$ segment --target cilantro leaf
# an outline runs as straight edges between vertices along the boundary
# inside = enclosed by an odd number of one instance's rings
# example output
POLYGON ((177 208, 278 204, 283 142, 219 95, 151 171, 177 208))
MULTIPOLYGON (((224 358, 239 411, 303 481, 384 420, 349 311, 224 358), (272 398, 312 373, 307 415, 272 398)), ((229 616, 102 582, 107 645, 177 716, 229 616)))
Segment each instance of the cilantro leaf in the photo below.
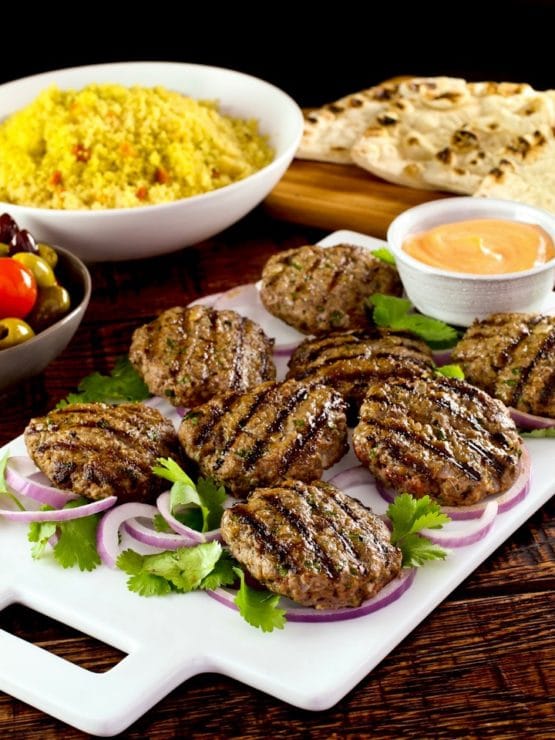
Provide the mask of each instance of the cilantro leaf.
POLYGON ((109 375, 105 375, 95 372, 83 379, 79 384, 77 393, 71 393, 57 404, 56 408, 62 408, 71 403, 80 402, 94 402, 117 403, 137 401, 142 401, 151 395, 145 383, 133 367, 127 357, 119 357, 109 375))
POLYGON ((407 535, 400 546, 403 553, 403 567, 418 567, 422 565, 427 561, 446 558, 447 552, 440 546, 433 543, 426 538, 415 533, 407 535))
POLYGON ((428 528, 437 529, 452 520, 441 511, 441 507, 427 496, 417 499, 407 493, 398 495, 389 506, 386 513, 392 523, 391 542, 401 549, 403 557, 402 567, 410 567, 414 565, 421 565, 424 560, 441 559, 446 558, 446 553, 441 547, 434 545, 426 538, 418 534, 421 529, 428 528))
POLYGON ((521 436, 525 437, 538 438, 555 438, 555 425, 554 427, 550 427, 538 429, 533 429, 535 430, 525 432, 521 432, 521 436))
POLYGON ((226 566, 217 567, 222 551, 221 545, 216 541, 191 547, 186 547, 173 551, 166 551, 151 555, 141 555, 132 550, 127 550, 121 553, 116 562, 117 566, 131 577, 127 581, 128 588, 142 596, 164 595, 174 591, 187 592, 204 587, 205 580, 216 569, 215 582, 217 578, 226 578, 226 566))
POLYGON ((408 331, 421 338, 435 348, 448 347, 454 345, 458 339, 459 335, 456 329, 442 321, 417 313, 410 313, 412 307, 409 300, 393 296, 376 293, 366 298, 366 305, 371 309, 374 322, 378 326, 396 331, 408 331))
POLYGON ((465 376, 464 372, 462 368, 459 364, 450 364, 435 368, 435 372, 446 377, 450 378, 454 378, 464 380, 465 376))
POLYGON ((5 477, 5 471, 10 455, 8 449, 0 459, 0 493, 7 497, 17 506, 19 510, 26 510, 19 500, 9 489, 5 477))
MULTIPOLYGON (((31 551, 34 560, 42 556, 50 539, 55 534, 59 535, 53 547, 53 552, 55 560, 64 568, 78 566, 81 571, 92 571, 101 563, 96 547, 96 533, 100 516, 96 514, 73 520, 54 522, 34 522, 30 523, 27 536, 29 541, 35 543, 31 551)), ((79 507, 87 503, 86 499, 81 498, 70 501, 65 505, 64 509, 79 507)), ((45 505, 40 510, 53 510, 53 507, 45 505)))
POLYGON ((153 520, 153 524, 155 531, 159 532, 170 533, 174 533, 174 531, 169 525, 161 514, 154 514, 153 520))
POLYGON ((395 266, 396 264, 395 256, 393 254, 389 249, 385 247, 381 247, 372 251, 372 255, 378 259, 388 264, 395 266))
POLYGON ((277 608, 280 597, 265 590, 259 591, 248 586, 245 581, 245 576, 241 568, 233 568, 240 581, 240 587, 234 601, 242 617, 250 624, 261 629, 265 632, 271 632, 274 628, 283 629, 285 625, 285 610, 277 608))
POLYGON ((170 508, 173 515, 186 525, 198 531, 205 532, 218 527, 223 513, 223 503, 226 498, 225 488, 216 484, 212 479, 200 477, 196 485, 183 469, 173 460, 169 458, 159 458, 157 466, 153 467, 153 472, 173 483, 170 493, 170 508))
POLYGON ((219 559, 216 563, 213 569, 202 581, 200 585, 200 589, 215 589, 221 586, 231 585, 235 582, 236 578, 234 567, 235 562, 226 550, 223 550, 219 559))

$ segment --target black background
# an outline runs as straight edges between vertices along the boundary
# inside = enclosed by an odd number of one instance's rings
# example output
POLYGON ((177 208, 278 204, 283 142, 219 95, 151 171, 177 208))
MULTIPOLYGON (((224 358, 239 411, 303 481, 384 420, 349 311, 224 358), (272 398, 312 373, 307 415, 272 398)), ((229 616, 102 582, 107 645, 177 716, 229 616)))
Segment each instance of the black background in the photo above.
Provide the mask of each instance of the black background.
POLYGON ((67 6, 50 5, 37 11, 27 4, 15 9, 13 0, 9 11, 4 7, 0 14, 0 82, 47 70, 99 62, 145 60, 196 62, 233 68, 265 78, 289 92, 303 106, 317 105, 399 74, 464 76, 469 79, 528 81, 539 89, 555 86, 555 2, 546 0, 512 0, 500 2, 454 0, 439 3, 378 0, 354 3, 269 3, 231 5, 179 3, 151 2, 147 5, 114 2, 110 5, 92 3, 67 6))

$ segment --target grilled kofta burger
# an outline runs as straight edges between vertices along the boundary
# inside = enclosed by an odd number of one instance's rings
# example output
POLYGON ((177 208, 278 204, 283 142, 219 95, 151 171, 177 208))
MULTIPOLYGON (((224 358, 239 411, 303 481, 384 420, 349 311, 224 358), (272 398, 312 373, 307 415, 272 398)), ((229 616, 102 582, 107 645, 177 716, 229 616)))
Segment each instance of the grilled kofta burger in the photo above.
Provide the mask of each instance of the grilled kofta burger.
POLYGON ((197 305, 190 307, 175 307, 164 311, 158 318, 134 331, 129 355, 131 363, 143 378, 151 393, 166 397, 173 405, 190 407, 209 400, 212 396, 230 391, 242 392, 264 381, 274 379, 276 372, 272 357, 274 343, 255 322, 230 310, 219 310, 197 305))
POLYGON ((400 572, 402 552, 391 544, 389 530, 383 522, 358 501, 346 495, 329 483, 315 481, 309 484, 293 480, 286 480, 274 487, 257 489, 246 503, 238 503, 223 513, 221 533, 232 554, 248 571, 251 575, 273 592, 288 597, 300 604, 321 609, 326 608, 355 607, 374 595, 400 572))
POLYGON ((475 503, 491 494, 498 494, 510 488, 518 474, 522 445, 521 440, 504 404, 464 381, 438 376, 433 379, 412 378, 371 385, 360 411, 360 421, 353 433, 354 452, 380 482, 399 491, 405 491, 417 497, 428 494, 443 505, 466 505, 475 503))
POLYGON ((177 436, 172 424, 157 410, 138 403, 126 403, 115 406, 101 403, 76 403, 50 412, 47 416, 31 420, 25 431, 24 438, 30 457, 55 487, 74 492, 91 499, 102 499, 114 495, 118 497, 119 502, 152 500, 168 486, 162 478, 153 474, 151 469, 159 457, 179 458, 177 436))
POLYGON ((246 496, 256 487, 276 484, 288 476, 310 481, 321 477, 323 470, 331 466, 344 455, 348 448, 345 403, 339 394, 324 385, 288 381, 283 383, 265 383, 244 394, 227 394, 195 408, 185 415, 178 433, 179 439, 188 457, 198 465, 201 474, 212 478, 224 485, 234 496, 246 496))
POLYGON ((480 387, 506 404, 524 412, 542 416, 555 417, 555 316, 511 313, 498 313, 472 325, 452 352, 453 361, 462 364, 467 381, 480 387))
POLYGON ((406 335, 386 333, 375 328, 346 332, 336 332, 329 335, 305 340, 293 353, 290 361, 287 377, 302 380, 316 380, 334 388, 354 407, 358 409, 364 398, 369 384, 395 377, 431 376, 433 368, 432 352, 423 341, 406 335))
POLYGON ((373 293, 400 295, 402 288, 398 275, 394 267, 374 257, 368 249, 356 246, 342 244, 333 247, 305 246, 272 256, 265 265, 262 275, 261 299, 268 311, 303 333, 318 335, 333 331, 366 327, 369 323, 364 306, 365 299, 373 293))

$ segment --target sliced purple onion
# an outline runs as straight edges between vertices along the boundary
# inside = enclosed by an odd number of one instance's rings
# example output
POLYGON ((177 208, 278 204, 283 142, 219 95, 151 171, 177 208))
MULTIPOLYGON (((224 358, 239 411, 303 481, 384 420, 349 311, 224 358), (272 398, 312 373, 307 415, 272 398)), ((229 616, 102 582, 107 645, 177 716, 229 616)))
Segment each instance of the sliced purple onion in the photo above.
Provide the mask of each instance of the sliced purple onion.
POLYGON ((555 427, 555 418, 539 416, 527 413, 509 406, 509 410, 511 417, 517 426, 526 429, 543 429, 555 427))
POLYGON ((491 529, 498 512, 498 502, 492 500, 485 505, 482 515, 479 519, 474 520, 461 531, 460 528, 456 534, 453 531, 453 527, 448 526, 444 529, 440 530, 434 529, 421 529, 420 534, 436 544, 449 548, 456 548, 465 547, 475 543, 483 539, 491 529))
POLYGON ((97 528, 97 551, 103 563, 109 567, 114 568, 118 557, 121 551, 119 537, 119 531, 120 527, 126 520, 140 517, 152 519, 157 512, 156 507, 146 504, 133 502, 122 504, 114 508, 103 516, 97 528))
POLYGON ((5 480, 17 493, 41 503, 51 506, 57 509, 62 507, 70 501, 79 498, 78 494, 69 491, 65 491, 52 487, 46 477, 36 467, 31 459, 27 456, 13 456, 8 459, 5 472, 5 480))
POLYGON ((329 482, 344 492, 347 492, 347 489, 357 487, 355 486, 366 484, 374 486, 376 483, 374 477, 367 468, 361 465, 358 465, 343 471, 331 478, 329 482))
POLYGON ((432 351, 433 360, 436 366, 439 367, 450 364, 453 348, 448 348, 450 349, 436 350, 432 351))
MULTIPOLYGON (((325 623, 348 620, 364 616, 383 608, 397 600, 413 583, 416 573, 416 569, 403 569, 400 575, 381 589, 378 594, 357 607, 318 610, 311 607, 292 606, 285 609, 287 621, 303 623, 325 623)), ((206 590, 207 594, 220 603, 231 609, 238 610, 234 602, 237 590, 219 588, 214 590, 206 590)))
POLYGON ((170 507, 170 492, 165 492, 158 497, 157 502, 157 507, 159 512, 171 528, 177 533, 188 539, 190 544, 198 544, 216 540, 221 540, 221 532, 219 528, 203 533, 195 530, 180 522, 172 515, 170 507))
POLYGON ((30 511, 12 510, 0 509, 0 516, 12 521, 16 521, 28 523, 33 522, 63 522, 77 519, 99 513, 113 506, 117 500, 117 496, 112 496, 107 498, 89 503, 78 507, 67 509, 59 509, 44 511, 30 511))
POLYGON ((139 542, 157 548, 164 550, 175 550, 184 547, 190 547, 193 543, 190 538, 177 534, 157 531, 151 527, 145 525, 135 518, 124 521, 123 526, 128 534, 139 542))

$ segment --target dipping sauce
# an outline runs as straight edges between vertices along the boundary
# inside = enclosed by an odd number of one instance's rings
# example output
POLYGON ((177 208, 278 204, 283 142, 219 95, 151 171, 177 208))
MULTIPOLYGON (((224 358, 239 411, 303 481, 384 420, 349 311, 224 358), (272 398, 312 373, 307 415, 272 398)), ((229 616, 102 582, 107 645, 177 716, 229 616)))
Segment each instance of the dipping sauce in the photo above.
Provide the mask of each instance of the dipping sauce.
POLYGON ((478 274, 497 274, 524 271, 543 264, 555 257, 555 245, 549 235, 540 227, 534 224, 506 220, 486 219, 477 219, 443 224, 421 233, 410 236, 403 242, 403 250, 422 263, 448 271, 478 274))

